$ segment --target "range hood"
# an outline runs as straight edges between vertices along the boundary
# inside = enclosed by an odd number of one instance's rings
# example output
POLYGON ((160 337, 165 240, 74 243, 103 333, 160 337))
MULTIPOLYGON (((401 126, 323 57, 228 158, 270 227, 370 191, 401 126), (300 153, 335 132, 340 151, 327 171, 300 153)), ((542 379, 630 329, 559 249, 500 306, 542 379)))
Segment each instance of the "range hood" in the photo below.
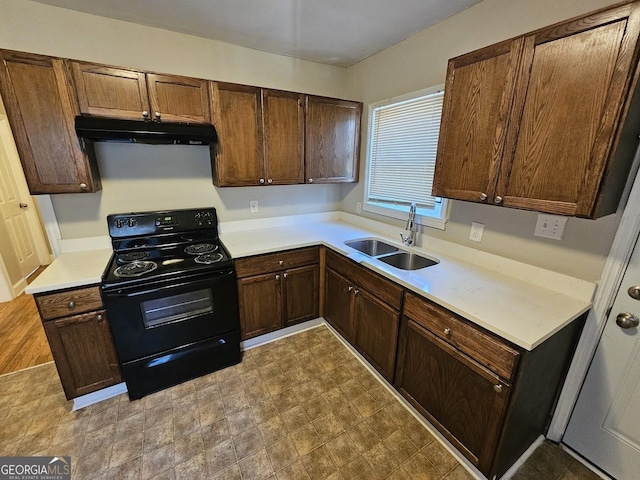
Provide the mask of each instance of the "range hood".
POLYGON ((208 145, 216 142, 217 137, 214 125, 204 124, 191 124, 169 123, 146 121, 126 120, 100 117, 76 116, 75 121, 76 132, 80 138, 95 141, 110 141, 152 144, 208 145))

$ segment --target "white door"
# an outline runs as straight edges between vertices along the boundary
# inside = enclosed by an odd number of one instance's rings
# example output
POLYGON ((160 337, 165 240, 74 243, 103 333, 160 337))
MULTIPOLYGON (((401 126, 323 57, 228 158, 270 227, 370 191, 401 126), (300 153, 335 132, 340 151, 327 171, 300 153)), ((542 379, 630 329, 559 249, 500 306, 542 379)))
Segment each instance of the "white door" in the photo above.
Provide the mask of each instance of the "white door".
POLYGON ((26 209, 35 207, 29 204, 31 197, 23 201, 20 197, 19 190, 14 180, 14 176, 6 150, 0 140, 0 219, 5 225, 15 257, 19 263, 22 276, 25 277, 35 270, 41 264, 31 232, 26 209))
POLYGON ((638 325, 640 314, 640 300, 633 297, 640 297, 640 242, 637 241, 607 322, 570 420, 563 442, 618 480, 640 479, 640 335, 638 325))

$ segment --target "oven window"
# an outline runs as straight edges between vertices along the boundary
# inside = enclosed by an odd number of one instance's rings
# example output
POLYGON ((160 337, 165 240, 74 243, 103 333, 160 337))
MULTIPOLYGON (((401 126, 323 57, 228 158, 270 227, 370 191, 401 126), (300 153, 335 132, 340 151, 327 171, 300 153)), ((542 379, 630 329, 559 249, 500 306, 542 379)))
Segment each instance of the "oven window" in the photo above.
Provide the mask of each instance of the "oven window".
POLYGON ((210 288, 196 291, 142 302, 141 307, 143 322, 146 329, 151 328, 188 319, 197 315, 213 312, 212 296, 210 288))

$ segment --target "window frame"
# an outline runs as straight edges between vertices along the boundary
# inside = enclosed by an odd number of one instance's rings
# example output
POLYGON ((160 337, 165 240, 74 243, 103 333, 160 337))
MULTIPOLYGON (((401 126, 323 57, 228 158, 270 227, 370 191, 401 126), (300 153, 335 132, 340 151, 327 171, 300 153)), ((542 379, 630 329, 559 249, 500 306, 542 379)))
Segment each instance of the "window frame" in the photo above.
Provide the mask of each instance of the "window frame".
MULTIPOLYGON (((362 206, 364 211, 402 220, 406 220, 409 210, 409 205, 381 203, 369 200, 371 165, 371 158, 373 147, 372 138, 374 125, 373 116, 376 108, 402 102, 444 91, 444 85, 438 85, 369 104, 368 111, 367 154, 366 156, 364 196, 362 206)), ((448 221, 450 202, 444 198, 438 197, 439 199, 434 209, 419 207, 417 211, 416 222, 421 225, 444 230, 448 221)))

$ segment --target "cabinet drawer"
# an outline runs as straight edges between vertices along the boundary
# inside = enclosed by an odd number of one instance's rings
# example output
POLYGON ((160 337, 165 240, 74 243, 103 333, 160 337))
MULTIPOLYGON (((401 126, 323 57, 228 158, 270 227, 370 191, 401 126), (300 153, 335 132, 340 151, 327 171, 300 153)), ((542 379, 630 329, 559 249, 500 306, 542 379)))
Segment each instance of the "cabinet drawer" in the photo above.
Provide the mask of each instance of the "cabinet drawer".
POLYGON ((239 259, 235 261, 236 271, 237 278, 274 272, 296 267, 313 264, 319 262, 319 247, 311 247, 296 250, 286 251, 239 259))
POLYGON ((99 286, 90 287, 48 294, 34 296, 42 319, 47 320, 91 311, 100 309, 103 307, 99 286))
POLYGON ((490 335, 450 312, 408 292, 405 299, 404 314, 424 327, 443 340, 459 349, 478 362, 507 380, 511 380, 515 372, 520 353, 499 339, 490 335))
POLYGON ((400 310, 402 306, 403 289, 393 282, 375 273, 370 271, 332 251, 327 249, 326 260, 326 265, 368 291, 397 310, 400 310))

